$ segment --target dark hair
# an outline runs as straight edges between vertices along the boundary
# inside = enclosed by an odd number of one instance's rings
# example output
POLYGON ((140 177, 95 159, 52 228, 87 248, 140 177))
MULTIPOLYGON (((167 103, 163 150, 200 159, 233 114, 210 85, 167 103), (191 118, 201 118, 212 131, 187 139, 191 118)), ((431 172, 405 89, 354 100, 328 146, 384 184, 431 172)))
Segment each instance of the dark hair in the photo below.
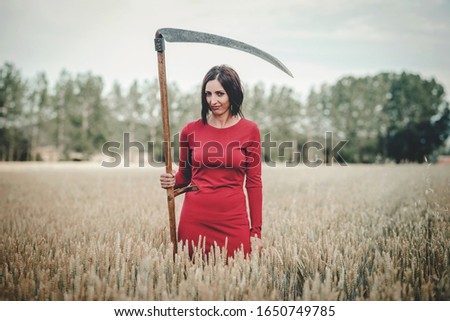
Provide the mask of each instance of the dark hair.
POLYGON ((206 124, 207 122, 207 116, 210 110, 206 98, 205 91, 206 85, 209 81, 214 80, 218 80, 223 87, 227 94, 229 98, 230 102, 230 111, 233 116, 238 115, 244 118, 241 108, 244 96, 243 91, 239 77, 235 70, 228 66, 225 65, 213 66, 209 71, 208 71, 203 80, 201 91, 201 95, 202 109, 201 114, 203 123, 206 124))

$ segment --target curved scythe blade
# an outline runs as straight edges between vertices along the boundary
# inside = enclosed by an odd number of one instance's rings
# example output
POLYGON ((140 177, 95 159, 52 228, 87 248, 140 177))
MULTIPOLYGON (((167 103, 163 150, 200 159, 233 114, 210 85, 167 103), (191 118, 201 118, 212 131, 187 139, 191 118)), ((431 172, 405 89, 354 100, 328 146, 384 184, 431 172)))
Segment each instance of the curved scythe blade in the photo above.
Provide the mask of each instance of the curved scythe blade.
POLYGON ((293 77, 292 73, 288 70, 286 66, 273 56, 253 46, 247 44, 243 42, 228 38, 212 34, 187 30, 171 28, 161 28, 156 33, 157 38, 161 36, 168 42, 185 42, 204 43, 217 45, 235 49, 249 53, 267 61, 292 77, 293 77))

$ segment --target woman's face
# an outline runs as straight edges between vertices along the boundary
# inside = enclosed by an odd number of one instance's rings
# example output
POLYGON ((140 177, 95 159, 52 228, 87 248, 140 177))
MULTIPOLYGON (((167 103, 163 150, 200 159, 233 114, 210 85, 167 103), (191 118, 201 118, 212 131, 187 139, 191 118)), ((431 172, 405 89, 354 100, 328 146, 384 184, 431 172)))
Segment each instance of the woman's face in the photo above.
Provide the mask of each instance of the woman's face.
POLYGON ((221 84, 218 80, 212 80, 206 83, 205 90, 205 94, 206 100, 213 115, 218 116, 225 115, 223 114, 229 113, 230 107, 230 103, 229 98, 226 92, 223 88, 221 84))

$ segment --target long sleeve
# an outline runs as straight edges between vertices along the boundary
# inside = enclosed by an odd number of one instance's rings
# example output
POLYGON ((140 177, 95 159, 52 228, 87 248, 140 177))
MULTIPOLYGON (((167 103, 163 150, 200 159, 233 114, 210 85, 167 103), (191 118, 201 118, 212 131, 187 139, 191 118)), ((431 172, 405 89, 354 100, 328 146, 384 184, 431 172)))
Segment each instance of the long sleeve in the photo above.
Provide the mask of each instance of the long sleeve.
POLYGON ((249 205, 251 224, 250 234, 259 238, 261 238, 262 222, 262 204, 263 196, 262 198, 261 159, 261 146, 260 135, 258 127, 254 126, 251 131, 250 140, 246 149, 246 182, 245 186, 247 191, 249 205))
POLYGON ((180 142, 179 161, 179 165, 178 170, 175 177, 175 184, 174 188, 178 188, 186 186, 190 184, 192 175, 192 171, 190 157, 190 151, 188 137, 188 129, 186 125, 182 130, 180 134, 180 142))

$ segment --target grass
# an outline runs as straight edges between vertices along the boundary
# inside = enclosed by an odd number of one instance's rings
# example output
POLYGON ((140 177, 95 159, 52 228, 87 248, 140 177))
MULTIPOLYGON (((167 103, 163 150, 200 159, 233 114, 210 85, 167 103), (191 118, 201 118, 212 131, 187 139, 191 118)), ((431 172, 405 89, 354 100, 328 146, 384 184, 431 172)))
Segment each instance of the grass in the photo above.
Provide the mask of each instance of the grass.
MULTIPOLYGON (((95 165, 77 164, 4 164, 0 165, 0 300, 450 300, 450 294, 450 167, 445 165, 358 165, 311 168, 265 168, 263 173, 264 191, 263 236, 265 250, 261 255, 254 254, 247 261, 239 254, 227 265, 220 259, 215 263, 191 262, 183 248, 173 263, 168 230, 168 221, 164 190, 159 188, 158 176, 164 169, 145 168, 107 169, 95 165)), ((177 213, 181 208, 182 196, 177 201, 177 213)))

